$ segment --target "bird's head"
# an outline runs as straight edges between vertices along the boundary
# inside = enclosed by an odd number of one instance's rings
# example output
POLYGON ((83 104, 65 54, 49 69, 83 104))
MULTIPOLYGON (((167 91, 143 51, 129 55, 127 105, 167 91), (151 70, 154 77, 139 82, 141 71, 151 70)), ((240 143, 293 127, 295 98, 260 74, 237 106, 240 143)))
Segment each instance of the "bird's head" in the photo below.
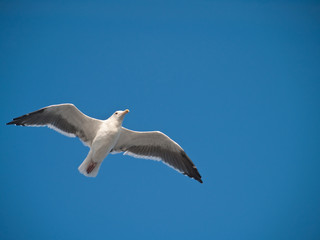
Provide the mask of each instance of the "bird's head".
POLYGON ((129 114, 129 110, 127 109, 123 111, 120 110, 115 112, 112 116, 112 117, 117 119, 121 121, 122 122, 124 118, 124 117, 128 112, 129 114))

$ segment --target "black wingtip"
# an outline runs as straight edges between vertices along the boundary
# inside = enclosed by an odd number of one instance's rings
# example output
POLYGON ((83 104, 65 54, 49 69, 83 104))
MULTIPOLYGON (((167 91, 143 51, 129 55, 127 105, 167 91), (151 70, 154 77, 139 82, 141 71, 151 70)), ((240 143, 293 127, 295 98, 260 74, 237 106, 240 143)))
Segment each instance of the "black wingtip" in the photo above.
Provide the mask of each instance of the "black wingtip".
POLYGON ((180 152, 183 158, 186 159, 188 164, 184 166, 188 167, 187 168, 187 171, 182 174, 189 176, 191 178, 192 178, 201 183, 203 183, 200 173, 199 174, 198 170, 194 164, 191 160, 183 150, 180 151, 180 152))
POLYGON ((191 178, 195 179, 197 181, 202 184, 203 182, 200 175, 200 177, 198 177, 192 176, 191 178))
POLYGON ((18 119, 12 119, 14 120, 5 124, 8 125, 13 125, 20 126, 24 126, 26 125, 22 122, 17 120, 18 119))
POLYGON ((44 108, 40 109, 36 111, 23 115, 19 117, 13 118, 14 119, 10 122, 6 123, 6 125, 14 125, 25 126, 25 120, 29 118, 30 116, 40 113, 41 113, 47 108, 44 108))

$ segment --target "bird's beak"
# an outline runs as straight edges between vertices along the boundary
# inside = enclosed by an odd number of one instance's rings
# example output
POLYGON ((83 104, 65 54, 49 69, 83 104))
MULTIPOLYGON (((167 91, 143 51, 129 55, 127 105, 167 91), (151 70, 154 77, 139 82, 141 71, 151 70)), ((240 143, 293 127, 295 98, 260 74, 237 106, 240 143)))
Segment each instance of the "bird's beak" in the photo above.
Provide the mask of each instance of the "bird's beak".
POLYGON ((124 110, 124 114, 125 114, 129 113, 129 109, 125 109, 127 110, 124 110))

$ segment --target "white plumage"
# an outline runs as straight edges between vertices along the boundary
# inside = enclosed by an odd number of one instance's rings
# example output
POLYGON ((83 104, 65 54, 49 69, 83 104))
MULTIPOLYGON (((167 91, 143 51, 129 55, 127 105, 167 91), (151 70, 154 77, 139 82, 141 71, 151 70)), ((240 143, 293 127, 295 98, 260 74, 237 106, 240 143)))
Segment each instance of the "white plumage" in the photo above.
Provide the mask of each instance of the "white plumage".
POLYGON ((129 112, 129 110, 121 111, 117 111, 106 120, 100 120, 89 117, 82 113, 72 104, 61 104, 49 106, 14 119, 6 125, 14 124, 24 126, 47 126, 69 137, 79 137, 82 142, 91 148, 86 158, 78 168, 81 173, 89 177, 94 177, 97 175, 102 162, 109 153, 116 153, 123 152, 133 157, 144 158, 163 161, 164 163, 182 173, 202 183, 201 177, 197 169, 190 159, 179 145, 160 131, 142 132, 132 131, 121 126, 125 115, 129 112))

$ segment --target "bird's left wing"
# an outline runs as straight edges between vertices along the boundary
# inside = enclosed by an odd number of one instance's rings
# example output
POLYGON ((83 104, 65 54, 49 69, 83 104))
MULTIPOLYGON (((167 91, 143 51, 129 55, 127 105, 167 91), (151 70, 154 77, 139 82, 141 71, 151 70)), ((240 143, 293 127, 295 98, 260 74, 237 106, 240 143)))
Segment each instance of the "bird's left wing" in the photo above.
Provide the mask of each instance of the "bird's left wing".
POLYGON ((122 127, 119 139, 112 151, 115 152, 122 152, 131 156, 139 158, 144 158, 163 161, 166 164, 178 171, 202 183, 201 176, 198 171, 196 167, 180 146, 166 135, 161 132, 157 131, 145 132, 141 132, 133 131, 122 127))
POLYGON ((73 104, 61 104, 57 105, 52 105, 30 113, 24 115, 13 119, 11 122, 7 123, 7 125, 12 125, 10 124, 25 126, 47 126, 67 136, 72 137, 79 137, 85 144, 90 146, 102 121, 100 120, 89 117, 76 108, 73 104))

